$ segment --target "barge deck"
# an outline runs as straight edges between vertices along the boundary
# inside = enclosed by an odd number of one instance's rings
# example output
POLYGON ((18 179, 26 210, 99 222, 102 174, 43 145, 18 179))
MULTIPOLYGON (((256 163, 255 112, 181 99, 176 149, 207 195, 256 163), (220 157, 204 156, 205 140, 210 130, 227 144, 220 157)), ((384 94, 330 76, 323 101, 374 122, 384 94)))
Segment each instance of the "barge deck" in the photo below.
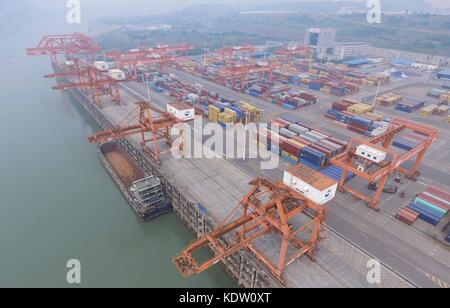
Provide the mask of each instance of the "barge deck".
POLYGON ((138 167, 126 151, 125 151, 115 142, 109 142, 99 146, 98 151, 102 162, 105 168, 112 178, 136 214, 145 221, 149 221, 157 217, 172 211, 172 208, 169 202, 162 196, 164 201, 151 204, 144 204, 136 195, 136 183, 146 178, 146 174, 138 167))

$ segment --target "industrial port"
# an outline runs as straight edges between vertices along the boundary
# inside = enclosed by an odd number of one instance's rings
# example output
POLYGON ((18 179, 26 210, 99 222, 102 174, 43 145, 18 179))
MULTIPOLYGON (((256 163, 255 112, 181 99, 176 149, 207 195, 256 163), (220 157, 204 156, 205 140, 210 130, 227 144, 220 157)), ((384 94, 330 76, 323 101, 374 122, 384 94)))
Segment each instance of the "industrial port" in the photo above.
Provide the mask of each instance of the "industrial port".
POLYGON ((241 288, 450 288, 450 149, 450 69, 445 64, 425 63, 389 57, 369 57, 364 44, 335 43, 336 30, 325 28, 308 28, 303 42, 278 44, 275 48, 254 44, 228 45, 199 53, 193 52, 201 47, 185 41, 104 50, 93 35, 80 33, 51 34, 36 38, 24 52, 29 57, 45 57, 49 59, 49 73, 43 77, 54 81, 53 90, 65 93, 84 115, 98 124, 99 130, 83 140, 98 150, 98 158, 124 198, 124 206, 144 224, 151 224, 172 213, 191 231, 195 239, 172 257, 173 268, 186 280, 219 266, 241 288), (370 276, 374 260, 380 266, 375 281, 370 276), (353 51, 354 57, 337 58, 353 51))

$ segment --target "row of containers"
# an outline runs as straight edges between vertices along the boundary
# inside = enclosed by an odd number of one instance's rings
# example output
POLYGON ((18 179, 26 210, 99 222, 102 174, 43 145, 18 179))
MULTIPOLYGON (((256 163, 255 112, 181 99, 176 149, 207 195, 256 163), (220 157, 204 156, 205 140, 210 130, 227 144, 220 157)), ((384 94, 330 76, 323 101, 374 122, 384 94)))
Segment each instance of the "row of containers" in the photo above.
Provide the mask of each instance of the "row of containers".
POLYGON ((427 187, 423 192, 417 195, 414 199, 407 207, 400 210, 396 215, 397 218, 406 224, 411 225, 418 219, 420 219, 435 226, 447 215, 450 210, 450 193, 444 191, 433 187, 427 187))
POLYGON ((395 138, 392 144, 393 146, 406 151, 410 151, 418 146, 424 142, 428 139, 428 137, 419 133, 412 132, 403 135, 399 137, 395 138))
POLYGON ((160 79, 151 83, 152 89, 161 89, 163 92, 168 91, 171 97, 194 106, 197 114, 200 114, 208 117, 211 121, 224 124, 233 123, 253 123, 261 121, 262 114, 262 110, 248 103, 244 102, 236 103, 235 99, 226 98, 221 96, 216 92, 208 91, 198 84, 191 86, 176 79, 168 77, 162 80, 160 79))
POLYGON ((276 85, 272 83, 260 84, 262 83, 251 86, 247 89, 247 93, 252 96, 258 97, 267 100, 272 103, 276 104, 290 110, 295 110, 299 108, 308 106, 319 103, 318 97, 304 91, 295 91, 290 88, 292 87, 276 85))
POLYGON ((379 83, 384 84, 389 83, 390 77, 380 74, 368 74, 357 69, 349 68, 343 65, 337 65, 332 63, 322 64, 316 64, 301 60, 294 60, 291 65, 287 64, 274 71, 274 77, 281 82, 305 86, 313 90, 337 96, 344 96, 358 92, 361 86, 375 86, 379 83))
POLYGON ((373 112, 373 107, 369 105, 349 100, 340 101, 334 102, 331 109, 327 110, 325 117, 333 121, 334 124, 349 130, 368 137, 381 135, 381 134, 385 133, 389 125, 389 120, 383 118, 384 117, 373 112))
POLYGON ((433 89, 428 92, 428 96, 435 98, 448 104, 450 103, 450 91, 443 89, 433 89))
MULTIPOLYGON (((268 130, 261 130, 256 134, 255 138, 259 144, 266 147, 268 151, 275 153, 287 162, 293 165, 303 164, 310 168, 320 172, 332 179, 339 181, 342 174, 342 169, 330 164, 330 159, 344 152, 347 148, 347 142, 337 139, 326 133, 309 126, 302 124, 303 121, 292 115, 283 115, 278 118, 271 121, 268 126, 268 130)), ((347 181, 354 175, 348 174, 347 181)))
POLYGON ((424 100, 411 97, 407 97, 397 94, 392 93, 388 93, 376 98, 376 104, 387 107, 395 105, 396 110, 404 112, 411 113, 424 107, 426 102, 424 100))
POLYGON ((431 115, 439 116, 442 117, 448 115, 448 110, 449 112, 450 107, 446 105, 432 104, 427 106, 426 106, 421 109, 420 110, 419 115, 422 117, 427 117, 431 115))
POLYGON ((231 103, 218 103, 212 104, 208 106, 208 118, 210 122, 218 123, 224 126, 228 124, 234 124, 241 123, 245 124, 250 123, 257 123, 261 121, 262 111, 258 108, 248 103, 244 102, 240 102, 239 104, 231 103))

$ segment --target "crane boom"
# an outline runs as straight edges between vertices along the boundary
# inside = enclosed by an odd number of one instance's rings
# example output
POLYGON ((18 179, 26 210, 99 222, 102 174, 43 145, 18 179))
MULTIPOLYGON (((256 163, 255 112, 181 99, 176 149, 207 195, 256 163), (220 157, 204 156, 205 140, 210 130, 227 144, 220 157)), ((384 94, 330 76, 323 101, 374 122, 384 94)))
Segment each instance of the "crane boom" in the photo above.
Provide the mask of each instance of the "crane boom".
POLYGON ((175 265, 182 275, 189 276, 202 272, 241 249, 247 249, 253 252, 256 256, 279 280, 283 281, 283 273, 286 267, 305 254, 313 259, 313 252, 319 237, 321 226, 325 213, 324 209, 280 182, 274 184, 264 179, 257 179, 250 182, 251 188, 238 205, 216 229, 194 241, 180 254, 173 259, 175 265), (254 241, 270 233, 277 233, 281 239, 278 262, 274 263, 272 259, 256 249, 253 245, 254 241), (200 264, 195 260, 194 255, 199 249, 211 247, 216 255, 200 264), (307 221, 294 227, 293 220, 307 221), (306 241, 300 239, 297 235, 303 232, 306 241), (230 222, 231 218, 239 215, 239 216, 230 222), (288 256, 288 251, 293 254, 288 256), (310 234, 305 236, 306 231, 310 234))
MULTIPOLYGON (((98 132, 88 138, 88 142, 93 143, 100 144, 108 141, 115 140, 130 136, 141 135, 141 145, 144 151, 146 152, 159 163, 160 162, 159 158, 160 156, 158 144, 159 140, 165 140, 167 145, 171 146, 173 142, 170 135, 170 130, 175 124, 182 122, 172 115, 149 103, 144 101, 140 101, 136 103, 139 110, 138 124, 135 124, 123 127, 118 127, 111 129, 98 132), (146 145, 151 142, 153 146, 152 149, 146 145), (146 137, 146 134, 150 134, 152 137, 146 137)), ((179 150, 182 151, 184 145, 180 144, 179 150)))

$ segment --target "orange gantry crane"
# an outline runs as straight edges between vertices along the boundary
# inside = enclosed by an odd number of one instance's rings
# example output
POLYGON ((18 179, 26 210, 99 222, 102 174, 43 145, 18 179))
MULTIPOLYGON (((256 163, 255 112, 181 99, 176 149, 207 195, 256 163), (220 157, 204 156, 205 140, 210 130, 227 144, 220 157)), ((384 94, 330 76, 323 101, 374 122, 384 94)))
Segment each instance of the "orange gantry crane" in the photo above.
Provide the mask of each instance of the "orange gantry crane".
POLYGON ((163 68, 178 60, 178 56, 188 56, 188 52, 194 48, 193 46, 187 44, 171 45, 164 45, 160 44, 155 48, 142 48, 121 52, 116 50, 106 53, 106 56, 113 59, 117 68, 124 69, 128 69, 133 77, 133 78, 137 79, 137 67, 142 65, 145 66, 155 64, 159 64, 163 68))
POLYGON ((54 90, 65 90, 77 88, 80 89, 89 89, 93 101, 101 108, 101 104, 100 97, 105 96, 109 96, 110 100, 120 105, 121 101, 119 83, 131 80, 129 77, 122 80, 117 80, 109 76, 107 73, 100 70, 93 66, 83 62, 77 58, 68 58, 74 64, 56 73, 44 76, 47 78, 65 78, 69 81, 64 84, 59 84, 53 87, 54 90))
POLYGON ((92 38, 80 33, 73 34, 55 35, 47 35, 42 38, 37 47, 25 49, 28 56, 36 56, 49 55, 55 72, 56 73, 43 76, 47 78, 64 78, 68 80, 68 83, 55 86, 53 89, 60 90, 64 90, 76 88, 85 89, 90 89, 93 101, 100 106, 100 96, 109 95, 112 101, 120 104, 119 82, 128 80, 116 80, 91 65, 97 53, 102 49, 94 43, 92 38), (58 56, 64 56, 67 61, 73 63, 70 65, 60 66, 58 63, 58 56), (83 62, 77 57, 86 56, 85 62, 83 62))
POLYGON ((339 167, 343 170, 339 185, 339 190, 348 192, 356 198, 363 200, 372 208, 378 211, 378 203, 386 183, 390 175, 395 171, 405 175, 409 178, 416 179, 418 175, 418 169, 429 147, 437 140, 438 134, 436 129, 428 127, 403 119, 396 118, 392 120, 387 132, 368 141, 363 140, 356 138, 352 138, 349 143, 347 151, 331 159, 331 163, 339 167), (395 136, 406 130, 410 130, 427 137, 422 142, 412 149, 400 155, 395 151, 389 149, 395 136), (365 180, 371 184, 376 183, 377 188, 373 196, 367 196, 346 184, 346 177, 349 172, 365 180), (390 160, 379 163, 375 163, 360 156, 356 155, 356 147, 360 145, 366 145, 377 150, 387 153, 390 160), (409 170, 403 167, 402 165, 415 157, 413 165, 409 170))
POLYGON ((92 57, 97 53, 101 51, 101 48, 94 43, 92 38, 89 37, 80 33, 73 33, 75 34, 53 35, 47 35, 42 38, 37 47, 31 48, 27 48, 26 51, 27 55, 32 56, 39 56, 46 55, 50 56, 51 61, 53 65, 57 65, 57 56, 60 55, 71 56, 81 54, 92 57))
POLYGON ((215 51, 215 52, 221 56, 223 61, 232 60, 234 55, 239 54, 244 56, 244 57, 248 56, 249 60, 253 62, 253 57, 256 49, 254 46, 248 45, 244 45, 246 46, 240 46, 224 47, 215 51))
POLYGON ((191 243, 182 253, 173 259, 175 265, 182 275, 187 276, 203 272, 217 263, 242 249, 246 249, 252 252, 280 281, 284 283, 283 274, 286 267, 305 254, 314 262, 313 254, 319 239, 322 223, 325 216, 325 209, 309 200, 280 182, 274 184, 264 179, 256 179, 250 183, 251 189, 243 198, 239 204, 215 230, 191 243), (272 257, 258 248, 255 241, 260 238, 273 236, 281 241, 279 251, 274 247, 276 251, 269 253, 272 257), (195 260, 194 253, 209 247, 216 253, 214 257, 200 264, 195 260))
POLYGON ((276 50, 275 54, 279 55, 279 56, 283 57, 289 61, 295 56, 308 56, 312 55, 312 51, 310 48, 306 48, 295 46, 288 46, 284 49, 276 50))
MULTIPOLYGON (((170 133, 171 128, 177 124, 182 122, 173 115, 145 101, 140 101, 136 103, 139 110, 138 123, 129 125, 121 126, 120 124, 115 128, 99 132, 92 136, 88 137, 89 142, 99 144, 109 141, 123 138, 128 136, 141 135, 141 145, 143 150, 147 153, 158 163, 160 163, 160 154, 158 143, 161 140, 165 140, 166 144, 171 147, 173 143, 170 133), (149 142, 153 145, 152 148, 148 146, 149 142), (146 134, 150 134, 149 138, 146 134)), ((182 154, 183 148, 183 144, 180 144, 178 149, 182 154)), ((134 111, 128 116, 122 122, 130 117, 134 111)))
POLYGON ((239 90, 243 91, 247 82, 247 79, 250 74, 259 74, 261 80, 265 76, 263 75, 267 75, 268 81, 272 81, 273 77, 273 72, 276 68, 276 64, 267 62, 261 62, 254 64, 238 64, 230 66, 220 69, 218 73, 219 77, 225 80, 231 80, 232 86, 233 88, 237 88, 237 81, 240 80, 240 85, 239 90))

